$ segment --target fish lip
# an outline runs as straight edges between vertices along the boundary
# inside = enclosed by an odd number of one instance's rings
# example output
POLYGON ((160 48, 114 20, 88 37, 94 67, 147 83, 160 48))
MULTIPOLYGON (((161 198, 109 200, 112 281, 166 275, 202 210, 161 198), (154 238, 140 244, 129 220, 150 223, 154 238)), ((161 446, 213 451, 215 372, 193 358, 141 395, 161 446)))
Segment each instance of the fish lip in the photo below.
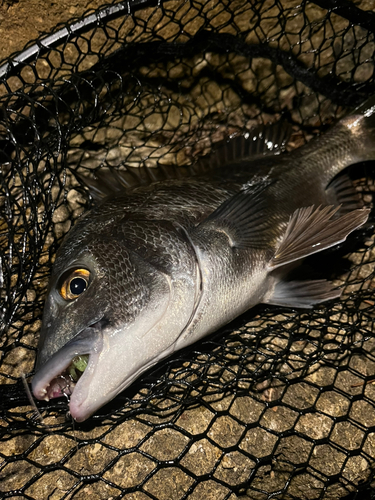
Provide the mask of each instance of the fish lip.
POLYGON ((87 412, 84 408, 84 405, 88 396, 88 391, 95 367, 99 358, 100 352, 96 352, 94 353, 90 353, 88 363, 86 368, 78 380, 70 397, 69 408, 69 412, 72 418, 78 422, 85 420, 87 417, 87 412))
MULTIPOLYGON (((76 386, 71 396, 69 407, 70 415, 78 422, 83 422, 89 417, 98 409, 104 405, 85 405, 87 394, 83 398, 83 383, 81 386, 81 395, 77 388, 82 379, 86 375, 89 368, 89 364, 78 381, 76 386)), ((115 389, 107 392, 107 402, 111 401, 111 400, 123 391, 135 381, 140 375, 153 366, 160 362, 160 361, 174 352, 173 346, 171 345, 162 352, 158 358, 150 360, 144 365, 132 373, 130 377, 128 377, 115 389)))
POLYGON ((100 325, 100 320, 85 328, 73 339, 55 353, 35 374, 32 381, 32 391, 36 399, 49 401, 48 388, 53 380, 61 375, 69 366, 75 356, 82 355, 89 355, 87 367, 73 389, 72 397, 77 388, 81 389, 82 384, 81 379, 84 381, 89 378, 87 374, 92 373, 103 346, 103 337, 100 325))

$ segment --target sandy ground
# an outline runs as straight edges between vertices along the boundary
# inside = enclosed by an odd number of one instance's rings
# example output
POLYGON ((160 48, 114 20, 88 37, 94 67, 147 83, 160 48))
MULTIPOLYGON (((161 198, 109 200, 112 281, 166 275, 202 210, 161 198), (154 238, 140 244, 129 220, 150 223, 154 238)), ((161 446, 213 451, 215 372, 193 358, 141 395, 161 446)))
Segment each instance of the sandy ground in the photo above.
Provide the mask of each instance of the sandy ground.
POLYGON ((101 0, 60 0, 56 1, 36 0, 0 0, 0 60, 4 59, 13 53, 21 50, 31 41, 35 40, 54 29, 56 25, 70 20, 77 17, 81 17, 86 11, 95 9, 106 3, 101 0))

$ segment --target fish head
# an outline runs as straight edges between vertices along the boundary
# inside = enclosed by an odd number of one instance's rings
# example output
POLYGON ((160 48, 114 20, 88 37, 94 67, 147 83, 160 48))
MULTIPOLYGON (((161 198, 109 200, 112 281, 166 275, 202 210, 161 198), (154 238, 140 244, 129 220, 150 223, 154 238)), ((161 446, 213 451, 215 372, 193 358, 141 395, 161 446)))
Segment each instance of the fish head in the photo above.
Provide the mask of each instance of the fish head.
POLYGON ((79 223, 68 235, 57 255, 48 290, 42 325, 36 371, 32 384, 33 392, 36 398, 47 400, 64 395, 70 396, 69 412, 76 421, 84 420, 128 386, 145 370, 172 352, 178 339, 192 315, 197 298, 197 263, 188 241, 169 222, 127 221, 122 225, 118 221, 101 229, 95 226, 82 237, 79 233, 79 223), (85 368, 77 377, 77 359, 84 360, 85 368))

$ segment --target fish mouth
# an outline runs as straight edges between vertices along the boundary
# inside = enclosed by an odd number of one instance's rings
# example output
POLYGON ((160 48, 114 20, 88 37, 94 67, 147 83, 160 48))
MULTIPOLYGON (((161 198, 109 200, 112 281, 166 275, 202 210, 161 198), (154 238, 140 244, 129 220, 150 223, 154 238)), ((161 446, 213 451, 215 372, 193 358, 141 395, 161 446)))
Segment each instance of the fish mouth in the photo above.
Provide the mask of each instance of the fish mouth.
POLYGON ((48 401, 55 398, 66 396, 70 397, 70 412, 75 419, 75 415, 72 412, 72 408, 77 408, 81 406, 87 396, 89 384, 94 372, 103 344, 103 340, 100 320, 81 331, 74 339, 69 342, 58 351, 37 371, 32 381, 32 391, 36 399, 48 401))
POLYGON ((43 399, 47 401, 64 396, 71 396, 76 385, 82 376, 89 362, 90 356, 89 354, 84 354, 82 355, 78 355, 73 358, 67 368, 62 373, 51 380, 45 388, 46 393, 43 399))

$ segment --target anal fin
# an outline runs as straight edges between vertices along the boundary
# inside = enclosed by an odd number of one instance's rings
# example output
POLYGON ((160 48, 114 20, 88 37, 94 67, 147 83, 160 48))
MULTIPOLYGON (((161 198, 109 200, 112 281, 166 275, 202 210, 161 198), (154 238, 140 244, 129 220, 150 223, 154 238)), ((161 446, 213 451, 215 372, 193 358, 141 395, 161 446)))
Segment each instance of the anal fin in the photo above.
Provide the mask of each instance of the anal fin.
POLYGON ((310 308, 315 304, 338 298, 341 296, 341 290, 334 287, 332 283, 326 280, 309 280, 305 281, 280 281, 275 287, 272 296, 268 298, 266 302, 269 304, 287 307, 310 308))
POLYGON ((359 194, 350 178, 347 174, 342 174, 331 182, 326 189, 326 193, 329 204, 341 206, 339 211, 340 215, 347 213, 352 210, 363 208, 363 202, 359 194))
POLYGON ((283 238, 274 256, 269 265, 270 270, 294 262, 343 242, 351 232, 363 225, 367 220, 370 210, 366 208, 354 210, 344 214, 339 217, 334 218, 340 207, 325 206, 316 208, 313 206, 296 210, 291 216, 283 238))

